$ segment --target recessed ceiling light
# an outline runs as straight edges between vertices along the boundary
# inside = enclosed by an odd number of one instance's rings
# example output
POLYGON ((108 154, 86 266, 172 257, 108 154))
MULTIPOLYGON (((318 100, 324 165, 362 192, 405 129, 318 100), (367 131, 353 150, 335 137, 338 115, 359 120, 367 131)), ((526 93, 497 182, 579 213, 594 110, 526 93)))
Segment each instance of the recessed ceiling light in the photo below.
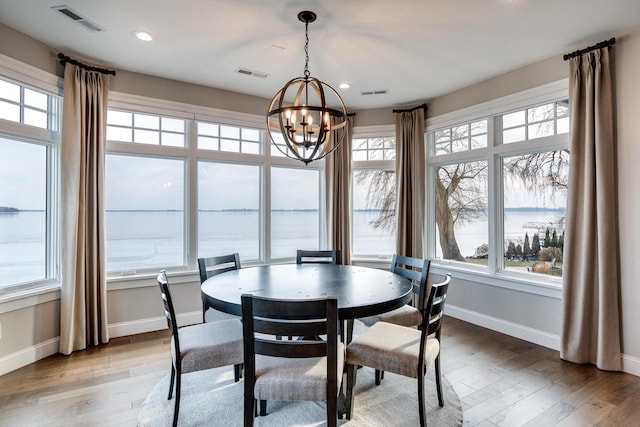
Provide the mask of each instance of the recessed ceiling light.
POLYGON ((143 41, 151 41, 153 40, 153 36, 149 33, 145 31, 141 31, 137 30, 132 32, 134 36, 143 41))
POLYGON ((342 89, 347 89, 351 87, 352 86, 348 83, 341 83, 340 85, 339 83, 339 88, 342 89))

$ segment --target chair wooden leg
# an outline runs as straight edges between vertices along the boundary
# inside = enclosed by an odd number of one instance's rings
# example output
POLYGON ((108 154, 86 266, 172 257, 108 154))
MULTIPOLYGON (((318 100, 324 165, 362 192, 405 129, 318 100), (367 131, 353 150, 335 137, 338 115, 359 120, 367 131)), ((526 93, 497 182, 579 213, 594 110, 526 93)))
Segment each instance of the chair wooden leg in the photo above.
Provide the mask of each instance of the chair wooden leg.
POLYGON ((176 374, 175 367, 174 368, 173 363, 172 361, 171 373, 170 382, 169 391, 168 395, 167 400, 170 400, 173 394, 173 390, 174 382, 176 374))
POLYGON ((238 382, 240 380, 241 376, 242 368, 242 364, 237 364, 235 365, 234 366, 234 378, 235 382, 238 382))
POLYGON ((417 379, 418 385, 418 397, 419 409, 420 427, 424 427, 428 424, 426 422, 425 407, 424 384, 425 375, 423 370, 419 370, 417 379))
POLYGON ((357 367, 351 364, 347 364, 347 383, 346 406, 346 418, 350 419, 353 412, 354 398, 353 388, 354 388, 356 382, 357 372, 357 367))
POLYGON ((202 318, 202 323, 206 323, 205 315, 208 307, 206 306, 204 302, 203 301, 202 318))
POLYGON ((256 415, 256 411, 257 409, 256 405, 256 401, 253 395, 249 395, 245 392, 244 399, 244 427, 252 427, 254 424, 254 419, 256 415))
POLYGON ((260 400, 260 416, 266 416, 267 414, 267 401, 265 400, 260 400))
POLYGON ((376 386, 380 385, 382 379, 384 379, 384 371, 383 371, 376 369, 375 372, 375 384, 376 386))
POLYGON ((336 427, 337 425, 338 416, 337 393, 332 393, 332 395, 327 397, 326 407, 327 413, 327 423, 328 427, 336 427))
POLYGON ((173 422, 171 426, 176 427, 178 423, 179 411, 180 400, 181 388, 181 368, 178 363, 176 370, 176 392, 174 409, 173 422))
POLYGON ((435 360, 435 370, 436 382, 437 392, 439 404, 440 407, 444 407, 444 401, 441 380, 441 372, 440 359, 440 355, 438 355, 435 360))

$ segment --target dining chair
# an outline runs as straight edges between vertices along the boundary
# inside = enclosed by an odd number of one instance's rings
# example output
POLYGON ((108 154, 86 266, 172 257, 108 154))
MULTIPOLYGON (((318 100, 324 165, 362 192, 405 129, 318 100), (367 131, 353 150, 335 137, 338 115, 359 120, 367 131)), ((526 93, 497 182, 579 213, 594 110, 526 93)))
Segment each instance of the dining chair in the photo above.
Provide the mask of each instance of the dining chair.
MULTIPOLYGON (((358 319, 369 327, 380 321, 395 324, 402 326, 413 327, 420 325, 423 319, 422 314, 426 298, 426 286, 430 264, 430 260, 398 255, 394 254, 391 265, 391 272, 409 279, 412 283, 413 294, 417 296, 417 307, 412 306, 413 301, 397 309, 377 315, 358 319)), ((375 375, 377 386, 384 377, 384 371, 376 370, 375 375)))
POLYGON ((340 255, 340 250, 339 249, 335 250, 297 250, 297 254, 296 261, 297 264, 317 263, 328 264, 341 264, 340 255))
POLYGON ((421 325, 422 319, 422 313, 426 299, 426 286, 430 265, 430 261, 427 259, 416 258, 394 254, 391 265, 391 272, 407 278, 412 282, 414 295, 417 295, 417 308, 412 305, 413 301, 397 309, 378 315, 358 319, 366 325, 370 327, 377 322, 382 321, 408 327, 421 325))
POLYGON ((347 347, 347 405, 346 416, 349 420, 353 412, 354 397, 353 390, 356 380, 357 369, 359 365, 372 367, 377 370, 390 372, 409 377, 417 378, 420 425, 426 427, 424 385, 425 375, 430 365, 434 362, 437 393, 440 408, 444 406, 444 400, 442 391, 440 357, 441 329, 447 292, 452 277, 448 273, 443 281, 432 285, 427 303, 422 308, 422 321, 419 329, 383 322, 378 322, 352 341, 347 347))
POLYGON ((256 399, 261 401, 260 415, 266 415, 266 407, 261 407, 267 400, 284 401, 326 401, 327 426, 337 426, 337 398, 342 379, 344 364, 344 345, 338 341, 338 321, 337 298, 331 296, 326 298, 293 300, 281 300, 259 297, 244 293, 241 298, 242 304, 242 318, 244 345, 244 427, 253 426, 256 409, 256 399), (302 336, 326 335, 326 341, 278 341, 273 338, 276 334, 302 336))
POLYGON ((166 273, 163 269, 157 276, 157 281, 160 288, 168 326, 172 334, 171 350, 172 358, 172 364, 168 401, 172 396, 175 382, 175 398, 173 420, 173 426, 177 426, 181 389, 181 375, 185 373, 214 368, 233 364, 235 381, 239 382, 243 355, 242 326, 240 319, 230 319, 214 322, 204 323, 178 328, 173 304, 166 273))
MULTIPOLYGON (((198 265, 201 284, 210 277, 226 272, 239 269, 241 268, 240 258, 238 253, 233 253, 234 254, 203 258, 198 258, 198 265)), ((206 312, 210 307, 206 304, 205 295, 201 293, 203 310, 202 313, 203 323, 206 322, 206 312)), ((222 312, 220 318, 234 318, 239 316, 228 315, 222 312)))

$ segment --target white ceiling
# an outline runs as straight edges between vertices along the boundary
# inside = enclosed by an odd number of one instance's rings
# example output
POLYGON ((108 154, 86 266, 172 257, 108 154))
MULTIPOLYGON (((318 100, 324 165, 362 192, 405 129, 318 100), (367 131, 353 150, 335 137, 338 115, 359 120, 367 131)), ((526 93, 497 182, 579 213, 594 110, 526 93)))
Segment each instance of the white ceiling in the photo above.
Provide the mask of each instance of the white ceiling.
POLYGON ((290 79, 304 73, 304 24, 297 20, 298 11, 307 10, 315 11, 319 19, 309 25, 311 74, 335 88, 344 81, 353 84, 349 90, 339 90, 349 109, 377 108, 418 103, 554 55, 559 55, 620 34, 640 26, 640 0, 223 0, 0 0, 0 22, 31 36, 71 56, 109 68, 123 69, 270 98, 290 79), (103 28, 103 32, 92 32, 51 8, 63 4, 103 28), (154 42, 146 43, 132 37, 132 30, 147 30, 155 36, 154 42), (269 74, 265 79, 237 74, 238 67, 269 74), (388 90, 387 95, 363 96, 361 91, 388 90))

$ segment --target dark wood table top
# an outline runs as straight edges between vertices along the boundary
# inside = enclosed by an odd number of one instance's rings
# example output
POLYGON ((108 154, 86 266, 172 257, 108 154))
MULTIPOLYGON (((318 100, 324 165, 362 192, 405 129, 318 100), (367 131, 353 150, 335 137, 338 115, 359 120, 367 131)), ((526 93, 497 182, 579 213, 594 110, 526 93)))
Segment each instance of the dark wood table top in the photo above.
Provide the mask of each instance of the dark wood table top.
POLYGON ((280 299, 315 298, 334 296, 338 298, 339 317, 343 320, 363 317, 380 314, 401 307, 412 299, 412 285, 408 279, 387 271, 357 266, 322 264, 284 264, 244 268, 223 273, 207 279, 201 287, 204 302, 210 307, 230 314, 241 315, 241 295, 246 293, 264 297, 280 299))

